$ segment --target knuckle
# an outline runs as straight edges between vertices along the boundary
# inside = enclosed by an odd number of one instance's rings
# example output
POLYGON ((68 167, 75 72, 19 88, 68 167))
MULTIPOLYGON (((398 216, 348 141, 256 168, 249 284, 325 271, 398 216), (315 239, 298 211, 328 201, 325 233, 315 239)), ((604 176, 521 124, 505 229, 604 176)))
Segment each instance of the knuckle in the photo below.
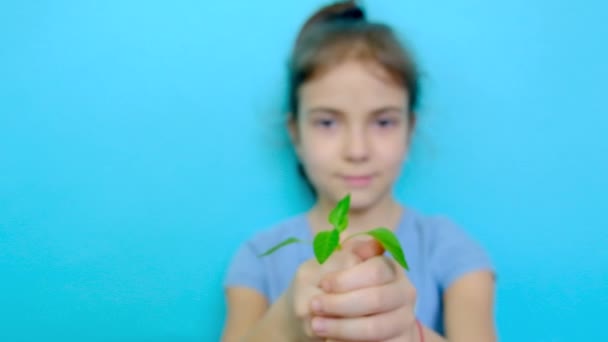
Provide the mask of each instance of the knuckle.
POLYGON ((370 294, 369 300, 369 304, 372 311, 377 311, 381 310, 384 304, 385 300, 385 296, 383 292, 381 291, 375 291, 370 294))
POLYGON ((305 337, 307 337, 307 339, 312 339, 315 337, 315 333, 313 331, 309 320, 308 320, 302 323, 304 324, 303 328, 305 337))
POLYGON ((321 304, 321 308, 322 312, 327 313, 331 313, 335 312, 337 306, 335 302, 330 296, 326 296, 322 295, 317 298, 321 304))
POLYGON ((415 323, 416 319, 415 315, 412 310, 408 310, 403 314, 404 320, 408 326, 413 326, 415 323))
POLYGON ((400 309, 395 311, 396 319, 397 319, 401 322, 403 327, 411 327, 414 323, 415 325, 416 317, 415 313, 413 309, 414 308, 409 307, 403 307, 400 309))
POLYGON ((415 325, 415 315, 407 310, 399 310, 395 312, 398 313, 398 316, 393 315, 390 320, 393 322, 399 322, 399 324, 386 324, 384 331, 385 337, 391 337, 402 336, 406 335, 411 332, 415 325))
POLYGON ((406 290, 406 295, 408 300, 414 303, 417 297, 417 290, 414 286, 410 285, 409 285, 406 290))
POLYGON ((299 319, 304 319, 308 317, 309 315, 308 309, 307 306, 302 303, 302 301, 297 301, 299 302, 296 302, 294 309, 295 316, 299 319))
POLYGON ((372 339, 377 338, 382 331, 381 327, 379 327, 379 323, 378 320, 370 319, 365 321, 367 322, 363 325, 362 337, 365 339, 372 339))
POLYGON ((293 299, 293 309, 292 307, 293 312, 297 319, 302 320, 310 317, 310 309, 308 303, 308 301, 306 297, 301 295, 296 295, 293 299))
POLYGON ((350 297, 339 296, 334 298, 329 298, 322 301, 323 311, 333 315, 341 316, 342 315, 351 315, 356 306, 350 297))
POLYGON ((396 310, 389 316, 384 319, 380 322, 381 328, 377 337, 381 339, 388 339, 402 335, 404 331, 408 331, 411 329, 411 325, 414 324, 415 316, 413 313, 405 309, 400 310, 396 310))
POLYGON ((382 281, 384 277, 384 270, 379 263, 375 263, 370 275, 370 280, 376 284, 382 282, 382 281))

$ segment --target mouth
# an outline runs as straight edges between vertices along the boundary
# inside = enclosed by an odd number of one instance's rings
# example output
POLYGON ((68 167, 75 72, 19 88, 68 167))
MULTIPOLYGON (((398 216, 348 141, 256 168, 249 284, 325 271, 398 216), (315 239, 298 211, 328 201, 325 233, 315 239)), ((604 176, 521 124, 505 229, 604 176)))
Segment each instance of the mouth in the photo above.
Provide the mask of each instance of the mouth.
POLYGON ((340 177, 348 186, 358 188, 369 186, 373 180, 374 176, 375 175, 369 174, 367 175, 341 175, 340 177))

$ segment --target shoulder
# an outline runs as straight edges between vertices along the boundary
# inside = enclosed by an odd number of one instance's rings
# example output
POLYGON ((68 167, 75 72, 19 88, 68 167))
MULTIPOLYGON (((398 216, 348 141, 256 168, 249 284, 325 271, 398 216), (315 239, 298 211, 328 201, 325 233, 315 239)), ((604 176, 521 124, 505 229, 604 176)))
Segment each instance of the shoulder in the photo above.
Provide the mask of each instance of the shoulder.
POLYGON ((468 273, 477 270, 489 270, 494 272, 494 266, 487 251, 472 234, 453 220, 444 215, 427 215, 415 210, 410 210, 410 219, 415 237, 420 245, 422 256, 428 261, 436 279, 443 288, 449 287, 455 280, 468 273))
POLYGON ((300 214, 285 219, 267 228, 260 230, 249 237, 244 241, 233 255, 226 273, 224 283, 224 287, 248 287, 253 289, 264 295, 267 298, 273 299, 272 285, 271 282, 276 280, 277 275, 273 276, 269 276, 269 272, 274 269, 281 268, 290 268, 291 264, 286 266, 281 263, 293 263, 298 258, 294 258, 298 253, 297 248, 287 248, 266 258, 260 258, 260 255, 279 243, 288 238, 293 237, 303 240, 307 240, 308 233, 306 215, 300 214))
POLYGON ((438 214, 427 214, 415 209, 408 208, 407 211, 410 216, 409 222, 413 225, 415 232, 425 237, 425 241, 429 244, 429 247, 436 247, 441 244, 457 240, 467 240, 471 243, 475 243, 471 235, 466 230, 466 229, 447 216, 438 214))
POLYGON ((310 238, 306 213, 299 213, 286 218, 270 226, 265 227, 251 235, 246 241, 245 243, 256 252, 261 253, 281 242, 289 238, 297 238, 302 240, 306 240, 310 238))

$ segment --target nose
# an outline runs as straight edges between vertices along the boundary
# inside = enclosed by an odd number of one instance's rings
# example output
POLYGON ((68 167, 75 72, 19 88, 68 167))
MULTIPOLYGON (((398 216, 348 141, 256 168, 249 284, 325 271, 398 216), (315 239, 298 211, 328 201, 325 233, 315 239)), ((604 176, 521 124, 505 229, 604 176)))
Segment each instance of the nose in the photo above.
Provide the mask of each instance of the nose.
POLYGON ((357 163, 365 162, 369 159, 370 153, 369 139, 366 134, 364 127, 350 127, 347 131, 344 141, 344 153, 345 159, 350 162, 357 163))

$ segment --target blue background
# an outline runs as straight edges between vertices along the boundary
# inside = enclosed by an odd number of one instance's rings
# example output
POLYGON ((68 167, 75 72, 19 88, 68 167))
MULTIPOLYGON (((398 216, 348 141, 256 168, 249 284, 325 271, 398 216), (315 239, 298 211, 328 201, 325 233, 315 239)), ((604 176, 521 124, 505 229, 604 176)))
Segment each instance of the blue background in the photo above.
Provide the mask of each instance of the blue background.
MULTIPOLYGON (((220 283, 233 252, 241 242, 256 231, 307 208, 311 200, 298 179, 281 120, 285 62, 290 45, 302 21, 324 1, 6 1, 0 2, 0 341, 218 341, 225 311, 220 283)), ((393 24, 415 52, 424 71, 424 98, 415 145, 397 193, 401 200, 425 212, 449 215, 489 250, 499 270, 497 319, 501 341, 581 341, 585 338, 608 339, 605 323, 608 283, 608 154, 606 98, 608 74, 608 3, 601 1, 510 0, 506 1, 368 0, 369 17, 393 24)))

